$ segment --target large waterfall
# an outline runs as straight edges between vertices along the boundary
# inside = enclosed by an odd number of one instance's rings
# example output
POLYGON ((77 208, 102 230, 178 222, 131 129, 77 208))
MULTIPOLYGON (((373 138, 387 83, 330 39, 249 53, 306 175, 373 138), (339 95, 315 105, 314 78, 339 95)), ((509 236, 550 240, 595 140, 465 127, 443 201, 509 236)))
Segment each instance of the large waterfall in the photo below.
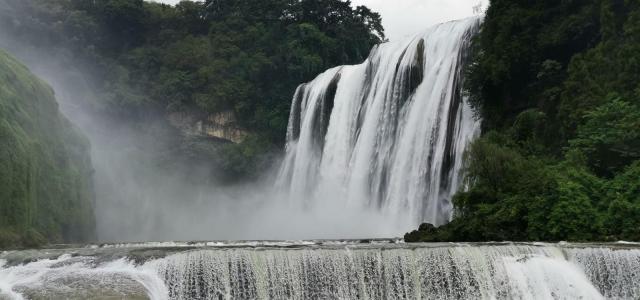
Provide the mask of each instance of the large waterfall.
POLYGON ((462 92, 463 68, 471 39, 479 28, 480 18, 471 18, 439 25, 405 42, 397 43, 385 43, 373 49, 368 59, 360 65, 339 67, 328 70, 309 83, 301 85, 296 91, 292 105, 287 136, 287 154, 279 175, 279 184, 289 196, 290 201, 307 206, 338 206, 373 209, 385 213, 386 219, 412 228, 422 221, 439 225, 448 222, 452 214, 451 196, 461 187, 462 156, 468 143, 478 134, 479 126, 462 92))
POLYGON ((638 299, 640 295, 640 249, 637 244, 584 245, 576 244, 425 244, 409 245, 390 241, 373 243, 310 241, 290 243, 256 242, 247 243, 153 244, 95 246, 75 249, 57 249, 0 253, 0 299, 95 299, 370 299, 638 299))

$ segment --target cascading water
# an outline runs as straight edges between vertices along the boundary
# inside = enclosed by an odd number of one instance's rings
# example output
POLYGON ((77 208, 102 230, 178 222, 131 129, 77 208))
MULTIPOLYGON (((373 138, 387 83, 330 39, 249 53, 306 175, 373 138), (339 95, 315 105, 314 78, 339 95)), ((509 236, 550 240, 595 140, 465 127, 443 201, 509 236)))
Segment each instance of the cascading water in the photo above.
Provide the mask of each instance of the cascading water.
POLYGON ((408 245, 391 241, 371 243, 313 241, 302 243, 239 244, 235 243, 109 245, 98 247, 0 253, 0 299, 87 299, 91 298, 212 299, 638 299, 640 295, 640 249, 637 244, 582 245, 578 244, 426 244, 408 245))
POLYGON ((463 68, 470 41, 479 28, 480 18, 472 18, 438 25, 406 42, 382 44, 375 48, 363 64, 330 69, 311 82, 300 86, 294 95, 288 128, 286 157, 281 168, 278 183, 286 192, 293 203, 302 202, 304 206, 344 206, 380 211, 399 228, 408 229, 423 221, 439 225, 449 222, 452 215, 451 197, 461 186, 462 156, 468 143, 478 134, 479 126, 462 92, 463 68))

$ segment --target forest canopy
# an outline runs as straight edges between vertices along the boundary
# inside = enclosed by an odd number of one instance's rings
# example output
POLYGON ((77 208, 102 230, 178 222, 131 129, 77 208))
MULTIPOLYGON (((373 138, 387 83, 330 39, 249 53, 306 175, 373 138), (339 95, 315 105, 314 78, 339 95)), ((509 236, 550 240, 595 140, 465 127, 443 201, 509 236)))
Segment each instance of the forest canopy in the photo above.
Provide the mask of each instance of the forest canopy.
MULTIPOLYGON (((355 7, 347 0, 228 0, 182 1, 175 6, 142 0, 0 0, 0 38, 10 39, 12 44, 19 44, 18 50, 33 49, 32 53, 41 53, 85 78, 95 96, 83 100, 87 110, 102 118, 106 116, 141 131, 141 135, 158 135, 148 123, 162 120, 174 113, 186 113, 205 119, 208 114, 233 112, 239 127, 249 135, 241 143, 209 148, 222 150, 198 152, 198 159, 218 162, 216 168, 222 168, 224 180, 243 180, 255 176, 269 167, 275 154, 283 147, 291 100, 297 86, 312 79, 331 66, 361 63, 375 44, 386 41, 380 15, 363 6, 355 7)), ((164 161, 181 160, 195 152, 183 146, 194 141, 183 141, 192 137, 160 135, 158 139, 170 139, 171 151, 157 151, 164 161)), ((203 143, 216 144, 215 139, 203 143)))
POLYGON ((230 0, 182 1, 174 6, 140 0, 1 0, 0 25, 22 42, 57 53, 72 64, 86 66, 88 72, 97 79, 96 88, 102 95, 95 108, 117 116, 136 117, 154 109, 168 112, 193 109, 206 113, 233 110, 242 125, 273 143, 281 144, 284 138, 291 97, 297 85, 311 79, 323 70, 336 65, 358 63, 366 58, 372 46, 385 40, 380 15, 363 6, 353 7, 349 0, 230 0))

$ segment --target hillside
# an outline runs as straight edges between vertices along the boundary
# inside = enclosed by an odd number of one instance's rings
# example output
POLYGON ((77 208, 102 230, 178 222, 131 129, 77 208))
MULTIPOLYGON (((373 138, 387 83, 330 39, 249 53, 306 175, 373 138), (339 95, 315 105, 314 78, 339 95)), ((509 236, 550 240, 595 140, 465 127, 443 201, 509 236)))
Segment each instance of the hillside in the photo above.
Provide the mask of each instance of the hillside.
POLYGON ((480 34, 474 43, 475 53, 467 78, 467 91, 484 125, 482 138, 475 142, 468 154, 467 179, 469 190, 459 193, 454 200, 457 214, 452 223, 439 229, 424 225, 421 230, 405 235, 408 241, 563 240, 579 241, 608 240, 640 240, 640 4, 636 1, 595 0, 585 1, 545 1, 521 2, 494 0, 489 8, 480 34))
POLYGON ((275 152, 283 146, 291 98, 298 84, 309 80, 322 71, 336 65, 358 63, 365 59, 372 46, 384 40, 384 33, 379 15, 363 6, 353 7, 345 0, 315 0, 285 1, 281 0, 183 1, 174 6, 142 0, 71 1, 65 0, 0 0, 0 45, 5 44, 14 53, 28 49, 37 53, 46 53, 44 60, 54 60, 79 70, 98 96, 90 106, 97 114, 131 122, 133 127, 146 127, 147 115, 158 113, 167 119, 185 135, 234 141, 220 153, 213 153, 229 163, 222 167, 230 177, 251 177, 264 169, 265 152, 275 152))
POLYGON ((92 239, 94 229, 92 173, 88 142, 59 111, 52 89, 29 72, 29 70, 3 51, 0 51, 0 141, 0 223, 0 248, 15 247, 31 247, 48 242, 77 242, 92 239))

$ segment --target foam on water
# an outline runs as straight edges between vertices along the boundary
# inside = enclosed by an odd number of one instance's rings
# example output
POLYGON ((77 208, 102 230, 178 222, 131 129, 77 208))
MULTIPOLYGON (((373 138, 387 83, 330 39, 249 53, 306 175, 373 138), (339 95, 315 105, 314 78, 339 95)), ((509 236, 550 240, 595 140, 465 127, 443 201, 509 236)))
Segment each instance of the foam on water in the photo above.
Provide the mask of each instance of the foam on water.
POLYGON ((42 259, 30 263, 14 266, 10 266, 0 263, 0 296, 5 296, 11 299, 28 299, 32 298, 47 299, 77 299, 101 297, 123 297, 128 296, 149 297, 153 299, 167 299, 168 292, 164 283, 155 270, 136 265, 124 258, 103 262, 98 262, 95 257, 75 256, 64 254, 55 259, 42 259))

